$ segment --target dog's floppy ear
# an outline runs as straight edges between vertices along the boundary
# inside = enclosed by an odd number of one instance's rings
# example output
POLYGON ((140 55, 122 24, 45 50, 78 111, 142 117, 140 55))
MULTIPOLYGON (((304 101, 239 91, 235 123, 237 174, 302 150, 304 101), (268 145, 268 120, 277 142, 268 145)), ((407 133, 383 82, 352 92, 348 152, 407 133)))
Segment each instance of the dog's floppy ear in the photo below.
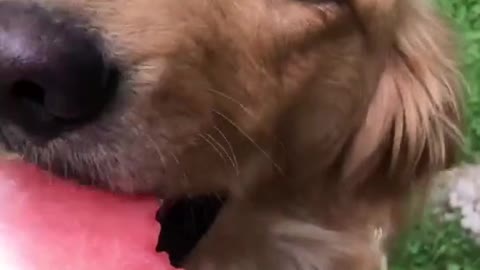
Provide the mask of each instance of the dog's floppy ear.
POLYGON ((460 88, 456 62, 455 38, 433 8, 423 1, 417 0, 353 0, 353 6, 372 41, 377 41, 381 43, 372 43, 382 64, 382 71, 377 90, 369 108, 365 122, 354 138, 347 160, 344 172, 347 178, 354 176, 359 180, 359 173, 369 174, 381 167, 390 172, 393 179, 403 180, 421 178, 446 167, 452 162, 459 142, 460 108, 460 88))

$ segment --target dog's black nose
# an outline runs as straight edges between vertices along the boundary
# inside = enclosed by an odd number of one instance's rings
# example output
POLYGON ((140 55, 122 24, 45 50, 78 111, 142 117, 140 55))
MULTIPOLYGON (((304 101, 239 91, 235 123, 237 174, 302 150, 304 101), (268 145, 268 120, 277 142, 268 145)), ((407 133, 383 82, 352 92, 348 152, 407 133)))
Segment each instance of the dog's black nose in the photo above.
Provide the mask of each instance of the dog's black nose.
POLYGON ((0 7, 0 118, 5 121, 10 121, 32 135, 52 134, 73 123, 89 118, 99 113, 108 102, 112 95, 108 85, 110 70, 104 59, 102 52, 96 38, 79 22, 59 12, 50 11, 34 5, 27 5, 16 2, 1 2, 0 7))

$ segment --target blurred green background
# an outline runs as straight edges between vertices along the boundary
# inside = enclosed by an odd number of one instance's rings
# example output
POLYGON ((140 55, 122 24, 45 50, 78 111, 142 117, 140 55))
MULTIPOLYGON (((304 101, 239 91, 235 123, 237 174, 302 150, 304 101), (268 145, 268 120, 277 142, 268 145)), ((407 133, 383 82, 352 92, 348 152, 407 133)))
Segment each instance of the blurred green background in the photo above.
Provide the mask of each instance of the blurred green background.
POLYGON ((470 161, 480 161, 480 82, 480 0, 436 0, 441 8, 452 20, 457 30, 461 35, 461 41, 463 56, 463 73, 465 77, 469 88, 467 92, 466 99, 467 104, 466 109, 467 124, 466 133, 466 143, 465 148, 466 158, 470 161))
MULTIPOLYGON (((390 270, 480 270, 480 246, 468 237, 457 221, 446 223, 435 222, 437 218, 432 214, 427 214, 425 218, 414 228, 406 234, 406 238, 393 252, 390 259, 390 270)), ((466 95, 466 112, 467 124, 465 132, 465 161, 480 163, 480 0, 435 0, 443 12, 452 19, 454 25, 460 34, 463 57, 462 71, 466 79, 469 90, 466 95)))

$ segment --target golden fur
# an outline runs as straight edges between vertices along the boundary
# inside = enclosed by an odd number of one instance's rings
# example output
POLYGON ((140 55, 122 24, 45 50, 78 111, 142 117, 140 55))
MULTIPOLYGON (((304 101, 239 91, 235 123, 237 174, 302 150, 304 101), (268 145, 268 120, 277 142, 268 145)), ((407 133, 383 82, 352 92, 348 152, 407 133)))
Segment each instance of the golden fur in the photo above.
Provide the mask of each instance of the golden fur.
MULTIPOLYGON (((87 126, 52 141, 45 146, 28 145, 26 157, 46 167, 52 163, 68 164, 68 175, 93 180, 112 189, 128 192, 154 192, 166 198, 171 198, 210 193, 229 194, 229 200, 212 228, 200 243, 186 265, 187 270, 284 269, 361 270, 380 269, 384 248, 382 240, 375 238, 374 232, 382 231, 384 240, 393 237, 403 218, 404 209, 413 193, 428 186, 434 173, 452 164, 458 144, 461 106, 454 37, 447 26, 428 2, 419 0, 230 0, 37 0, 38 5, 64 10, 87 19, 89 29, 102 37, 107 56, 122 67, 123 75, 118 98, 111 110, 87 126)), ((16 134, 14 128, 4 133, 16 134)))

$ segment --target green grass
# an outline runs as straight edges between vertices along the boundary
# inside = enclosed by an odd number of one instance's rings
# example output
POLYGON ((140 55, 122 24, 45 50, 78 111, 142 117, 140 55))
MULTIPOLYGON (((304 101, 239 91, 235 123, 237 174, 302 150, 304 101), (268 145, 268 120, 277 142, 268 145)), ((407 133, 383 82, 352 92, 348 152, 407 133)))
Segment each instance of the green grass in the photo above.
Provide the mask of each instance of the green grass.
POLYGON ((421 223, 409 232, 407 236, 398 246, 390 259, 390 270, 480 270, 480 246, 475 243, 462 229, 458 222, 441 223, 437 221, 432 214, 424 219, 421 223))
MULTIPOLYGON (((428 215, 419 225, 406 234, 405 238, 392 254, 390 259, 390 269, 395 270, 480 270, 480 246, 475 244, 462 229, 458 222, 442 223, 436 222, 433 215, 428 215)), ((466 96, 466 116, 467 120, 465 153, 466 160, 472 162, 480 162, 480 0, 437 0, 441 8, 454 22, 462 38, 463 65, 462 70, 470 90, 466 96)))
POLYGON ((469 161, 480 161, 480 0, 437 0, 441 8, 453 21, 459 32, 462 39, 463 65, 462 70, 466 79, 469 89, 466 98, 466 117, 467 119, 465 151, 466 157, 469 161))

